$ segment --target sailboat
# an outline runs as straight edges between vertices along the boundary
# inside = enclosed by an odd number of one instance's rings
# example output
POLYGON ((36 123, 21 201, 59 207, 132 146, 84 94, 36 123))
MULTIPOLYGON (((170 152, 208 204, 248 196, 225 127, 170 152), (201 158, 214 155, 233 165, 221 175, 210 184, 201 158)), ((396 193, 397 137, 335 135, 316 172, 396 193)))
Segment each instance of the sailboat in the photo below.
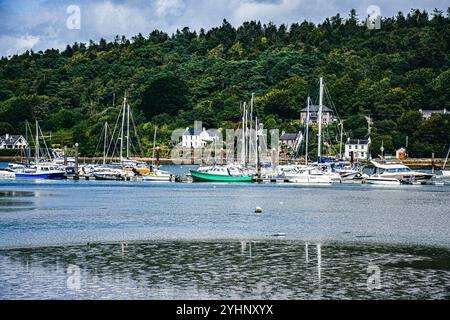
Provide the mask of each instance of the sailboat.
MULTIPOLYGON (((21 179, 62 179, 66 178, 66 171, 62 168, 52 163, 46 163, 41 161, 40 156, 40 141, 39 132, 43 133, 42 132, 39 127, 38 121, 36 121, 36 126, 35 149, 35 161, 34 165, 30 166, 25 166, 16 170, 15 173, 15 177, 21 179)), ((44 143, 46 147, 46 145, 44 139, 44 143)))
POLYGON ((323 167, 321 159, 322 159, 322 123, 324 92, 324 83, 323 78, 320 78, 320 88, 318 120, 318 159, 317 163, 309 164, 308 160, 309 152, 309 136, 310 114, 311 99, 308 96, 307 107, 307 116, 306 123, 307 121, 306 140, 306 166, 295 166, 290 169, 283 172, 283 177, 291 183, 308 184, 312 183, 313 184, 319 183, 320 184, 331 184, 335 182, 340 182, 341 178, 339 174, 323 167))
POLYGON ((156 140, 157 131, 157 127, 155 127, 154 135, 153 148, 153 153, 152 157, 153 161, 151 167, 150 165, 150 170, 147 174, 143 175, 143 179, 144 181, 153 182, 172 182, 174 179, 174 175, 169 172, 161 170, 160 171, 159 160, 155 162, 156 140))
POLYGON ((94 168, 92 174, 96 180, 109 180, 114 181, 131 179, 131 178, 148 174, 150 170, 144 162, 130 158, 131 137, 130 134, 130 121, 133 121, 131 110, 126 94, 125 95, 124 100, 116 125, 112 134, 113 137, 110 142, 107 149, 107 124, 105 124, 104 155, 103 166, 94 168), (113 154, 115 153, 118 141, 120 141, 119 153, 120 161, 117 163, 112 162, 108 164, 106 162, 110 149, 114 146, 113 154), (115 134, 117 130, 119 121, 121 122, 117 140, 114 140, 115 134), (124 156, 124 152, 126 152, 126 156, 124 156))
MULTIPOLYGON (((219 165, 216 163, 212 166, 201 167, 197 170, 191 170, 190 172, 194 182, 249 182, 253 182, 253 178, 257 171, 249 166, 251 147, 252 147, 251 140, 253 138, 251 132, 253 119, 251 119, 250 128, 249 127, 249 121, 248 117, 250 112, 250 118, 253 117, 254 95, 252 93, 251 105, 249 111, 245 101, 242 105, 243 116, 242 119, 242 145, 241 164, 233 164, 219 165)), ((256 134, 256 139, 258 139, 258 134, 256 134)), ((256 120, 256 129, 258 128, 256 120)))

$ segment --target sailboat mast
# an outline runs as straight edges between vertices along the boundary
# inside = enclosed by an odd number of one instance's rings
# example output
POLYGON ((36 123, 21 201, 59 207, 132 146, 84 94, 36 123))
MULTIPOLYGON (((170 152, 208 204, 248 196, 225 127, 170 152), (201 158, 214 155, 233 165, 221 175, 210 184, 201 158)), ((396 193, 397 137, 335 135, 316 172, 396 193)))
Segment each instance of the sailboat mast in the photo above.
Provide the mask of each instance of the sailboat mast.
POLYGON ((35 162, 36 166, 38 164, 39 156, 39 131, 38 122, 36 119, 36 132, 35 149, 35 162))
POLYGON ((120 141, 121 139, 120 150, 120 161, 123 162, 123 149, 124 131, 125 120, 126 106, 126 96, 125 94, 123 108, 122 113, 123 111, 122 118, 121 134, 120 141))
MULTIPOLYGON (((28 165, 30 162, 30 147, 28 135, 29 124, 27 119, 26 121, 26 127, 25 138, 27 143, 26 150, 26 161, 28 165)), ((31 135, 31 132, 30 133, 31 135)))
POLYGON ((127 159, 129 159, 130 155, 129 155, 130 137, 130 111, 131 109, 129 104, 127 102, 127 140, 126 151, 127 159))
POLYGON ((248 109, 246 103, 245 104, 245 127, 244 131, 245 135, 245 145, 244 143, 245 149, 244 148, 245 155, 245 159, 244 163, 246 167, 247 166, 248 160, 248 109))
POLYGON ((258 117, 255 117, 255 151, 255 163, 257 170, 259 166, 259 162, 258 157, 259 159, 258 150, 258 117))
POLYGON ((311 99, 312 98, 308 97, 307 102, 307 116, 306 123, 307 121, 306 133, 306 155, 305 153, 306 161, 306 165, 308 165, 309 147, 309 133, 310 115, 310 109, 311 99))
POLYGON ((106 152, 107 144, 107 136, 108 126, 108 122, 105 123, 105 127, 104 131, 105 129, 104 140, 104 151, 103 166, 107 165, 106 164, 106 160, 107 156, 106 154, 107 150, 106 152))
POLYGON ((320 95, 319 102, 318 123, 318 160, 319 164, 321 162, 322 148, 322 123, 323 103, 323 99, 324 91, 323 78, 320 78, 320 95))
POLYGON ((446 159, 443 166, 443 170, 445 170, 446 166, 447 166, 450 154, 450 148, 449 148, 446 159))
POLYGON ((152 167, 154 171, 155 161, 155 157, 156 141, 157 132, 157 128, 155 125, 154 136, 153 146, 152 163, 152 167))
POLYGON ((254 125, 253 118, 254 100, 254 93, 252 93, 250 111, 250 119, 249 142, 249 162, 251 161, 251 157, 253 157, 254 153, 254 145, 252 131, 253 133, 253 123, 254 125))
POLYGON ((343 146, 343 136, 344 124, 342 120, 341 119, 341 124, 340 141, 340 160, 344 159, 343 158, 342 152, 343 146))
POLYGON ((242 126, 242 143, 241 158, 244 164, 245 164, 245 113, 246 105, 244 101, 243 105, 243 109, 242 126))

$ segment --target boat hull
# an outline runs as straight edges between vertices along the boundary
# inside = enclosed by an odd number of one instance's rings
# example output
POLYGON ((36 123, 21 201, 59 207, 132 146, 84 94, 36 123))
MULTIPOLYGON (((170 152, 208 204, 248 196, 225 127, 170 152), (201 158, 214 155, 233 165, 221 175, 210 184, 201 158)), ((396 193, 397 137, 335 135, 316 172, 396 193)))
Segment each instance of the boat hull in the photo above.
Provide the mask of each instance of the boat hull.
POLYGON ((364 180, 364 183, 368 184, 379 185, 401 185, 401 181, 397 179, 393 178, 368 178, 364 180))
POLYGON ((143 181, 150 182, 170 182, 174 179, 173 178, 172 176, 144 176, 143 179, 143 181))
POLYGON ((218 175, 201 172, 195 171, 191 171, 191 175, 193 179, 194 182, 253 182, 253 177, 251 176, 234 176, 218 175))
POLYGON ((59 172, 57 173, 17 173, 16 172, 15 177, 19 179, 45 179, 58 180, 65 179, 67 175, 63 172, 59 172))
POLYGON ((106 175, 94 174, 94 178, 99 181, 123 181, 126 179, 120 175, 106 175))
POLYGON ((288 178, 288 181, 292 183, 296 183, 301 184, 305 183, 306 184, 332 184, 333 182, 332 178, 329 176, 324 176, 316 175, 318 176, 311 175, 307 175, 305 176, 301 176, 288 178))

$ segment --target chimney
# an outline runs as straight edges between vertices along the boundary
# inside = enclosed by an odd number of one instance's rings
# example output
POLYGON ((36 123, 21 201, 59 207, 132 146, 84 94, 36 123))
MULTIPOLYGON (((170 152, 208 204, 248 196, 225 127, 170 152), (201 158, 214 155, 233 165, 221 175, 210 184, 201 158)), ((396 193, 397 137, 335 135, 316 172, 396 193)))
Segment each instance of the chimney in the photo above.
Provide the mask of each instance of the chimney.
POLYGON ((9 133, 5 134, 5 140, 8 140, 9 138, 9 134, 7 134, 9 133))
POLYGON ((202 131, 202 121, 195 121, 194 124, 194 134, 200 134, 202 131))

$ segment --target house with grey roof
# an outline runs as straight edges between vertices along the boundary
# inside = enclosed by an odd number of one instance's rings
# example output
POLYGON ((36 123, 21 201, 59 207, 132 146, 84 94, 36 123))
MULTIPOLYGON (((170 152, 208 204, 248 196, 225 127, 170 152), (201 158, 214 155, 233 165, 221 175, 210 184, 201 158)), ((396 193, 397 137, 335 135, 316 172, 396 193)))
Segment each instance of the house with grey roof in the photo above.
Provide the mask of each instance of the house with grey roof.
POLYGON ((194 128, 186 128, 186 129, 181 138, 182 147, 187 148, 192 148, 196 149, 205 147, 209 143, 213 141, 215 137, 212 137, 206 129, 202 127, 202 121, 195 121, 194 128))
POLYGON ((0 137, 0 149, 23 149, 27 147, 28 143, 26 139, 21 135, 14 135, 6 134, 1 136, 0 137))
POLYGON ((369 147, 371 142, 370 138, 369 140, 365 140, 351 139, 349 138, 346 143, 345 146, 345 159, 348 160, 365 160, 369 158, 369 147))
POLYGON ((296 145, 298 141, 298 140, 302 138, 302 134, 300 133, 288 133, 282 132, 282 134, 279 139, 279 143, 280 142, 282 146, 286 146, 292 148, 294 148, 296 145))
MULTIPOLYGON (((324 125, 328 125, 332 123, 335 119, 333 111, 328 107, 327 106, 323 106, 322 111, 322 122, 324 125)), ((319 106, 317 105, 313 105, 309 107, 309 113, 310 125, 313 124, 317 124, 318 122, 319 106)), ((302 125, 306 125, 307 120, 308 116, 308 108, 304 108, 300 113, 300 120, 302 125)))
POLYGON ((433 114, 449 114, 449 111, 445 108, 442 110, 423 110, 421 109, 419 110, 422 114, 424 120, 429 120, 433 114))

